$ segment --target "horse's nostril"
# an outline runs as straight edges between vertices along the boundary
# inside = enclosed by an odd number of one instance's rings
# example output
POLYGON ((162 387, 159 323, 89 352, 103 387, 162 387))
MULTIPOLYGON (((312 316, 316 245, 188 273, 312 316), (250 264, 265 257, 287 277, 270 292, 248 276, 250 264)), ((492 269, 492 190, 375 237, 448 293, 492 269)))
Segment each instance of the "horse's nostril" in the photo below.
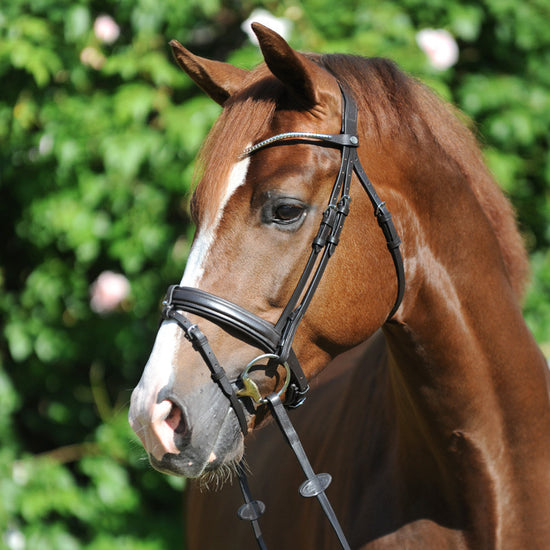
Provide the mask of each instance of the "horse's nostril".
POLYGON ((171 407, 167 417, 166 416, 165 421, 171 428, 176 434, 182 434, 186 432, 187 427, 184 416, 180 407, 171 402, 171 407))

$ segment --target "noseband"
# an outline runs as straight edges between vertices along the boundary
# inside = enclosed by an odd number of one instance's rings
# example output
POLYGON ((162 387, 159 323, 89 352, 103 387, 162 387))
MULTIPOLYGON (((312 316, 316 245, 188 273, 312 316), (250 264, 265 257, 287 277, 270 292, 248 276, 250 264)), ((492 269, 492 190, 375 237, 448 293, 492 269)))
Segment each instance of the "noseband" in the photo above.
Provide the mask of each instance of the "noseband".
MULTIPOLYGON (((338 244, 341 232, 350 207, 350 186, 354 171, 371 202, 376 219, 385 236, 388 249, 392 257, 397 276, 397 297, 387 320, 395 314, 402 300, 405 284, 403 263, 399 247, 401 242, 385 203, 381 201, 362 167, 357 154, 359 142, 357 134, 357 108, 351 96, 341 87, 343 102, 342 127, 340 134, 324 134, 301 132, 282 133, 260 142, 244 150, 241 157, 252 155, 257 151, 288 140, 317 145, 324 143, 342 149, 340 168, 316 236, 313 240, 311 253, 298 283, 277 323, 272 324, 232 302, 199 289, 174 285, 169 287, 163 304, 162 317, 166 320, 174 320, 183 330, 185 335, 210 369, 212 378, 230 401, 244 435, 248 432, 245 410, 239 398, 250 398, 257 403, 268 403, 284 435, 296 454, 308 479, 300 490, 303 496, 317 496, 337 534, 343 548, 350 548, 323 491, 330 482, 329 474, 314 474, 280 399, 281 392, 262 398, 257 386, 248 376, 249 366, 265 359, 271 366, 284 365, 287 371, 284 407, 294 408, 303 403, 309 387, 307 380, 292 348, 292 344, 298 327, 313 297, 329 260, 338 244), (183 315, 181 311, 195 314, 216 324, 230 334, 246 343, 263 350, 264 354, 252 361, 236 382, 230 382, 225 371, 218 361, 203 333, 183 315)), ((251 500, 243 471, 239 475, 246 503, 239 512, 241 518, 251 520, 260 548, 265 548, 256 521, 263 511, 261 502, 251 500)))

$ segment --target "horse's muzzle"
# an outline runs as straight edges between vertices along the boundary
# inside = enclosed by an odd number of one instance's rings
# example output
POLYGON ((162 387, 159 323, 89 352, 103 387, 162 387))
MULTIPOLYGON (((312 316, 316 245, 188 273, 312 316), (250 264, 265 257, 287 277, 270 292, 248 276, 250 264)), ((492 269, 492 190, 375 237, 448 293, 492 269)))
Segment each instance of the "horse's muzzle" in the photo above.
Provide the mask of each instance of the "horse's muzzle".
POLYGON ((184 404, 165 391, 161 391, 155 403, 143 408, 138 399, 133 396, 129 416, 130 425, 140 439, 154 468, 164 473, 189 477, 198 477, 205 472, 214 469, 223 463, 238 460, 243 451, 242 434, 235 416, 227 401, 222 398, 213 398, 208 407, 204 403, 205 398, 212 397, 206 387, 203 392, 198 392, 184 404))

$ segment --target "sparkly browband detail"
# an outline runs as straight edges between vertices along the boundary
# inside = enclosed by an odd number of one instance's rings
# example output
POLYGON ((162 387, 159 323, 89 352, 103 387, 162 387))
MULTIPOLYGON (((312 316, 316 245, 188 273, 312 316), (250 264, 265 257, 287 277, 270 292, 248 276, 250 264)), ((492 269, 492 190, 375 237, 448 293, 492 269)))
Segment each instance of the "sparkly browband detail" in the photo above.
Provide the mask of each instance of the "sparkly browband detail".
POLYGON ((358 147, 358 140, 357 136, 350 134, 325 134, 302 132, 287 132, 269 138, 247 148, 240 154, 240 158, 246 157, 258 150, 268 146, 275 142, 292 139, 306 139, 319 140, 339 146, 345 146, 358 147))

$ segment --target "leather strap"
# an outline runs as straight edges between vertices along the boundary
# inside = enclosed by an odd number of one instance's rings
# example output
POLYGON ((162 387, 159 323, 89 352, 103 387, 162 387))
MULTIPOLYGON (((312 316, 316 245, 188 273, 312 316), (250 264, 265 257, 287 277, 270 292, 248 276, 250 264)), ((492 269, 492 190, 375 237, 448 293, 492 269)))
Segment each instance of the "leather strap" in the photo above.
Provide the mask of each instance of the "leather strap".
POLYGON ((230 382, 225 371, 219 363, 204 334, 200 330, 197 325, 191 324, 187 318, 176 311, 170 303, 166 301, 162 312, 162 317, 166 320, 174 320, 184 332, 185 336, 192 344, 194 349, 199 352, 203 360, 210 370, 212 379, 220 388, 224 395, 228 398, 233 409, 236 414, 241 430, 245 436, 248 432, 248 425, 242 405, 239 401, 234 388, 230 382))
POLYGON ((277 349, 280 338, 280 334, 272 324, 246 310, 240 306, 220 297, 199 289, 174 285, 169 288, 167 296, 171 292, 171 302, 174 307, 197 315, 211 321, 230 333, 235 333, 238 338, 263 350, 273 352, 277 349))
POLYGON ((295 140, 299 141, 304 139, 309 140, 319 140, 341 146, 349 145, 356 146, 358 141, 356 136, 344 133, 338 134, 322 134, 306 132, 287 132, 271 137, 256 144, 244 150, 240 156, 242 158, 248 156, 256 151, 271 145, 276 142, 284 140, 295 140))
MULTIPOLYGON (((196 314, 216 324, 234 336, 268 353, 278 353, 281 335, 277 327, 245 309, 225 299, 199 289, 172 285, 168 290, 164 302, 166 308, 169 304, 175 310, 181 310, 196 314)), ((287 359, 291 372, 291 381, 285 399, 285 406, 295 408, 302 404, 309 389, 308 381, 293 350, 290 348, 287 359)))
POLYGON ((397 296, 391 311, 388 316, 387 320, 391 319, 401 304, 405 288, 405 277, 402 256, 399 249, 401 240, 397 232, 390 213, 385 204, 378 195, 360 162, 356 151, 354 151, 353 166, 355 172, 361 184, 368 196, 374 209, 374 214, 385 236, 387 247, 392 257, 397 276, 397 296))
POLYGON ((273 414, 287 442, 294 452, 307 479, 300 487, 299 493, 304 497, 317 497, 325 514, 338 538, 341 547, 345 550, 350 550, 350 547, 345 536, 334 511, 325 493, 325 490, 331 482, 331 476, 328 474, 315 474, 305 452, 298 436, 278 395, 274 393, 270 395, 266 398, 273 414))
POLYGON ((245 502, 239 509, 237 513, 238 517, 242 520, 251 522, 254 534, 260 550, 267 550, 267 547, 264 541, 260 526, 258 521, 265 511, 265 504, 258 500, 254 500, 251 495, 245 471, 245 467, 242 460, 240 461, 237 467, 237 472, 242 495, 245 502))

